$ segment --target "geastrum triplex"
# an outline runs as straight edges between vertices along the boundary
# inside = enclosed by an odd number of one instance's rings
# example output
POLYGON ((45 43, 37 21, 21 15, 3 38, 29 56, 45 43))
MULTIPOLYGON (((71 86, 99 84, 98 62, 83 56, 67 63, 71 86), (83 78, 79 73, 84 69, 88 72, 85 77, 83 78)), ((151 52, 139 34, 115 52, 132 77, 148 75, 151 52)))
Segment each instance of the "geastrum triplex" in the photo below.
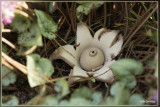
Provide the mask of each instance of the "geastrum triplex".
MULTIPOLYGON (((123 38, 121 34, 120 35, 118 30, 110 30, 103 28, 99 29, 94 35, 94 37, 93 38, 86 24, 82 22, 79 22, 77 26, 76 44, 77 46, 75 50, 73 45, 67 45, 60 47, 53 52, 50 58, 52 60, 58 59, 62 59, 64 61, 72 67, 73 67, 69 75, 72 76, 91 77, 95 77, 95 79, 103 82, 112 83, 114 82, 115 78, 113 73, 109 67, 115 60, 113 60, 118 54, 119 53, 123 43, 123 38)), ((82 78, 78 77, 75 77, 73 78, 69 78, 68 82, 71 84, 76 81, 82 78)))

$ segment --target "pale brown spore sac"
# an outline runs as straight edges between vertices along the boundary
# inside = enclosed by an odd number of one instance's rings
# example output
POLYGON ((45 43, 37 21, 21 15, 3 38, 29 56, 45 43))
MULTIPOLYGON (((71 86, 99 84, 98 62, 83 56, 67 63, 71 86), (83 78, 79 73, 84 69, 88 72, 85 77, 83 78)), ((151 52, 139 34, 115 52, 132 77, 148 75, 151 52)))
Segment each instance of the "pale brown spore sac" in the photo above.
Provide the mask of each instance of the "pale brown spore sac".
POLYGON ((80 64, 83 69, 87 71, 91 71, 91 70, 100 66, 104 64, 105 58, 103 53, 100 49, 93 47, 89 48, 88 48, 83 51, 80 57, 80 64))

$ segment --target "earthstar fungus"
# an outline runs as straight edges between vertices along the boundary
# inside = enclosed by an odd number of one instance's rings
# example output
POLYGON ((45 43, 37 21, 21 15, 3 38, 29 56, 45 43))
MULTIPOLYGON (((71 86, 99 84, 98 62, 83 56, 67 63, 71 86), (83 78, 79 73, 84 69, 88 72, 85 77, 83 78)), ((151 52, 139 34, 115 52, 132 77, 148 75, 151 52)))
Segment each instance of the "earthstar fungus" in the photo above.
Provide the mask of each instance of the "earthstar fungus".
MULTIPOLYGON (((110 84, 114 82, 115 78, 113 73, 109 67, 111 64, 115 62, 115 60, 113 60, 119 53, 121 49, 123 42, 123 38, 121 34, 120 35, 118 30, 110 30, 103 28, 99 29, 94 35, 94 37, 93 38, 86 24, 82 22, 79 23, 78 23, 77 27, 76 44, 78 45, 75 50, 74 47, 75 46, 69 44, 64 46, 60 47, 53 52, 50 58, 50 60, 62 59, 64 61, 72 67, 73 67, 69 75, 72 76, 92 77, 95 77, 95 79, 100 81, 110 83, 110 84)), ((73 78, 69 78, 68 82, 71 84, 76 81, 82 78, 78 77, 75 77, 73 78)))

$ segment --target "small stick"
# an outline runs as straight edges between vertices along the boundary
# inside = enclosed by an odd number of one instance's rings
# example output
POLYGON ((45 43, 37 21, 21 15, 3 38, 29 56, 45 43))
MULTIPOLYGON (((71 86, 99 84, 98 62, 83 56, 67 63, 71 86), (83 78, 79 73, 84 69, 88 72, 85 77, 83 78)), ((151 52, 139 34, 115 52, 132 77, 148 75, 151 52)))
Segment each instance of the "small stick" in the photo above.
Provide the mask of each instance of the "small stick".
POLYGON ((25 12, 17 9, 15 9, 15 13, 17 13, 21 14, 26 17, 33 21, 35 20, 25 12))
MULTIPOLYGON (((153 8, 152 12, 150 12, 150 14, 147 15, 147 16, 144 15, 143 17, 146 18, 141 23, 139 26, 136 26, 136 23, 135 26, 133 28, 136 28, 135 30, 133 30, 133 32, 129 32, 128 36, 129 35, 129 37, 128 40, 126 41, 121 49, 120 54, 122 51, 124 49, 128 42, 131 40, 131 39, 137 31, 144 25, 145 22, 149 19, 149 17, 157 10, 157 6, 154 8, 153 7, 148 10, 151 10, 153 8), (137 27, 137 28, 136 28, 137 27)), ((143 18, 141 18, 142 19, 137 21, 137 23, 140 22, 143 18)), ((149 11, 145 12, 148 13, 149 11)))
POLYGON ((2 57, 3 57, 11 64, 16 68, 23 72, 25 74, 29 73, 27 71, 27 67, 14 60, 8 56, 4 53, 2 51, 2 57))
POLYGON ((14 70, 14 67, 12 66, 8 63, 2 58, 2 64, 8 67, 9 69, 14 70))
POLYGON ((2 37, 2 42, 3 42, 12 48, 16 51, 18 51, 18 50, 15 45, 6 39, 2 37))
POLYGON ((2 76, 2 80, 4 78, 12 72, 10 69, 7 73, 2 76))
POLYGON ((2 29, 2 32, 10 32, 8 33, 12 32, 16 32, 10 29, 2 29))
POLYGON ((61 39, 63 42, 67 44, 67 42, 57 34, 55 33, 57 37, 61 39))
POLYGON ((54 40, 58 45, 60 47, 66 51, 68 53, 74 58, 76 57, 67 50, 61 46, 59 42, 55 39, 54 40))
POLYGON ((106 10, 106 3, 104 3, 104 23, 103 27, 105 28, 106 24, 106 17, 107 19, 106 10))
POLYGON ((126 37, 128 29, 128 13, 127 2, 125 4, 125 10, 127 11, 125 11, 127 19, 126 20, 126 25, 124 37, 126 37))
POLYGON ((28 50, 21 55, 23 56, 27 55, 33 52, 37 47, 37 45, 32 46, 29 50, 28 50))
POLYGON ((105 95, 103 99, 100 103, 101 104, 103 104, 106 100, 108 96, 110 87, 107 87, 105 95))

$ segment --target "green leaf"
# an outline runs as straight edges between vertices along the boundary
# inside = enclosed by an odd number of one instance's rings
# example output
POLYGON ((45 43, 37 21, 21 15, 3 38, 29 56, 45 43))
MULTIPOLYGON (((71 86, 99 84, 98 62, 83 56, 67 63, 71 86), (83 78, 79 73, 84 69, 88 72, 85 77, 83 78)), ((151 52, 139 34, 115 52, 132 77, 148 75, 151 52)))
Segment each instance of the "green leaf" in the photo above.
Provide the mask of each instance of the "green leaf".
MULTIPOLYGON (((122 81, 118 81, 120 82, 117 82, 111 86, 110 93, 113 97, 113 98, 108 99, 113 101, 112 102, 113 105, 117 105, 121 104, 122 105, 126 104, 127 100, 128 101, 130 94, 130 93, 129 89, 125 87, 126 85, 127 84, 122 81)), ((108 100, 105 102, 110 104, 112 104, 110 103, 108 101, 108 100)))
POLYGON ((5 99, 7 101, 1 100, 3 101, 2 104, 3 105, 8 106, 6 105, 10 106, 14 106, 19 104, 19 101, 17 97, 15 96, 2 96, 2 99, 5 99))
POLYGON ((144 2, 141 2, 142 5, 145 10, 146 12, 147 10, 147 8, 144 4, 144 2))
POLYGON ((158 31, 154 31, 153 36, 151 38, 156 44, 158 41, 158 31))
POLYGON ((53 74, 54 70, 53 66, 52 65, 51 61, 45 58, 39 58, 41 57, 37 54, 30 54, 32 55, 27 55, 27 60, 28 76, 28 80, 31 87, 34 87, 40 85, 44 83, 46 83, 46 82, 51 75, 53 74))
POLYGON ((119 80, 120 80, 127 76, 132 75, 131 72, 123 67, 119 66, 113 66, 115 65, 111 66, 113 65, 110 66, 115 75, 118 81, 119 80))
POLYGON ((121 89, 116 95, 114 98, 114 102, 113 105, 125 105, 127 103, 130 96, 130 92, 128 88, 121 88, 121 89))
POLYGON ((77 98, 71 98, 68 105, 77 105, 75 106, 80 105, 91 105, 91 102, 88 100, 84 98, 80 97, 75 97, 77 98))
POLYGON ((61 100, 59 103, 59 105, 68 105, 69 103, 69 101, 67 100, 61 100))
POLYGON ((16 13, 14 18, 11 24, 10 24, 13 29, 14 30, 18 32, 19 33, 24 33, 30 26, 30 20, 26 18, 26 17, 20 14, 18 14, 16 13))
POLYGON ((53 2, 49 2, 48 5, 48 9, 49 13, 52 13, 53 9, 53 2))
POLYGON ((3 52, 8 55, 9 53, 7 45, 6 45, 2 43, 2 52, 3 52))
POLYGON ((152 67, 152 66, 154 62, 154 58, 153 57, 146 60, 146 65, 150 67, 152 67))
POLYGON ((135 76, 131 75, 129 75, 127 76, 121 80, 121 81, 125 83, 127 88, 132 89, 137 85, 136 79, 135 76))
POLYGON ((79 97, 77 98, 81 97, 87 99, 91 99, 92 93, 90 89, 86 87, 81 87, 83 88, 79 88, 77 89, 72 93, 71 98, 74 98, 72 99, 79 97))
POLYGON ((128 75, 130 75, 130 73, 134 75, 141 75, 143 72, 143 67, 142 63, 139 62, 135 60, 131 59, 121 59, 117 61, 111 65, 111 68, 116 75, 117 77, 117 75, 123 77, 124 77, 128 75))
POLYGON ((104 105, 113 105, 114 101, 114 97, 109 96, 108 98, 107 96, 106 102, 105 100, 104 105))
POLYGON ((144 98, 139 94, 133 94, 129 99, 129 105, 143 105, 144 103, 144 98))
MULTIPOLYGON (((34 45, 41 46, 43 45, 42 40, 42 38, 40 34, 39 29, 36 23, 35 22, 31 22, 29 19, 24 16, 20 14, 15 14, 15 16, 11 24, 10 24, 13 29, 13 30, 17 31, 19 35, 18 36, 18 44, 24 47, 32 47, 34 45)), ((20 55, 20 51, 18 54, 20 55)))
POLYGON ((129 18, 127 19, 133 22, 136 22, 138 20, 136 19, 131 17, 125 17, 125 21, 127 18, 129 18))
POLYGON ((153 32, 152 31, 150 28, 146 33, 156 44, 158 39, 157 37, 158 33, 157 30, 153 32))
POLYGON ((41 46, 43 45, 42 40, 42 38, 39 31, 38 27, 36 23, 31 23, 30 28, 27 29, 30 31, 27 31, 18 35, 18 44, 24 47, 30 47, 34 45, 41 46))
POLYGON ((88 14, 91 10, 91 8, 93 4, 94 3, 88 2, 82 4, 81 2, 81 5, 77 7, 76 11, 78 12, 76 13, 82 13, 86 15, 88 15, 88 14))
POLYGON ((94 78, 90 80, 95 83, 96 81, 96 79, 94 78))
POLYGON ((117 95, 120 91, 122 89, 125 87, 125 83, 123 82, 116 82, 116 83, 112 85, 110 90, 110 94, 113 96, 117 95))
POLYGON ((56 38, 55 32, 57 31, 58 27, 58 26, 52 18, 52 17, 45 13, 45 12, 38 10, 35 9, 35 12, 38 19, 38 25, 43 36, 49 39, 53 39, 56 38))
POLYGON ((91 98, 92 104, 97 105, 102 101, 103 97, 101 92, 95 91, 92 95, 92 100, 91 98))
POLYGON ((55 96, 51 95, 47 96, 43 102, 42 101, 41 105, 48 105, 53 106, 54 105, 58 105, 58 100, 55 96))
POLYGON ((152 36, 153 34, 150 28, 147 32, 148 37, 149 36, 152 36))
POLYGON ((141 17, 135 12, 136 11, 131 10, 130 9, 130 13, 131 13, 137 18, 141 17))
POLYGON ((54 87, 54 88, 58 93, 57 98, 60 99, 67 95, 69 92, 69 87, 67 81, 64 79, 59 79, 61 80, 57 81, 54 87))
POLYGON ((77 17, 80 21, 81 20, 83 19, 83 15, 88 15, 92 9, 100 7, 104 2, 79 2, 77 3, 82 4, 78 6, 76 10, 77 17))
POLYGON ((2 66, 2 76, 3 76, 8 73, 9 71, 10 73, 6 76, 2 79, 2 86, 9 86, 10 84, 14 84, 16 81, 16 76, 14 72, 12 71, 10 72, 10 70, 8 67, 4 66, 2 66))
POLYGON ((129 100, 130 93, 129 89, 125 87, 125 83, 121 82, 115 82, 117 83, 113 84, 110 90, 112 96, 109 96, 106 100, 104 104, 109 105, 123 105, 127 104, 128 98, 129 100))
POLYGON ((20 46, 20 48, 18 52, 17 51, 16 55, 21 55, 29 49, 32 47, 26 47, 20 46))

